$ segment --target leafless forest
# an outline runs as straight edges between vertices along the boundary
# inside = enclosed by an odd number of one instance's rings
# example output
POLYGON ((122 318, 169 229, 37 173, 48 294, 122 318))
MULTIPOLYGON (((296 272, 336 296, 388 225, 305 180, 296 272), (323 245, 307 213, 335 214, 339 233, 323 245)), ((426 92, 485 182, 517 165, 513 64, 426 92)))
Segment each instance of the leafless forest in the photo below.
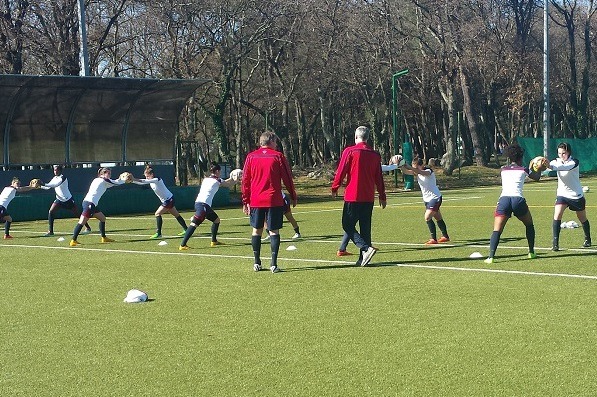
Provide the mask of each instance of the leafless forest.
MULTIPOLYGON (((407 137, 420 157, 444 157, 447 174, 457 166, 455 154, 460 146, 466 164, 486 165, 496 147, 522 136, 543 136, 543 77, 544 3, 530 0, 314 0, 86 0, 90 73, 94 76, 178 79, 206 78, 210 80, 190 100, 181 117, 179 140, 198 142, 206 159, 242 164, 245 154, 256 146, 256 137, 265 129, 273 129, 282 139, 285 153, 294 166, 307 167, 335 162, 344 146, 351 143, 355 127, 362 124, 372 127, 374 145, 386 160, 407 137), (396 119, 397 142, 394 142, 394 102, 397 106, 396 119), (409 73, 393 79, 394 74, 406 68, 409 73)), ((596 7, 594 0, 549 0, 550 79, 551 136, 583 138, 597 135, 596 7)), ((80 51, 78 0, 3 0, 0 27, 0 74, 80 75, 79 56, 80 51)))

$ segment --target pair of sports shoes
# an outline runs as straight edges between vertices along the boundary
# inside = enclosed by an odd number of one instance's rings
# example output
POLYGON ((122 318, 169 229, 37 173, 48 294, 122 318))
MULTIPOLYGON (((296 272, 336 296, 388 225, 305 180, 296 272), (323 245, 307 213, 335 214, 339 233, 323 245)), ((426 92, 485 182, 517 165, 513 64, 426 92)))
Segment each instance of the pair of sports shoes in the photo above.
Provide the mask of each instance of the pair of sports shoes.
MULTIPOLYGON (((270 271, 273 273, 277 273, 281 271, 276 265, 272 265, 271 267, 270 265, 270 271)), ((253 267, 254 271, 257 272, 262 270, 262 266, 263 265, 255 263, 253 267)))
POLYGON ((437 240, 432 238, 433 239, 429 239, 426 243, 425 241, 425 245, 435 245, 435 244, 448 242, 451 240, 447 237, 443 236, 437 240))

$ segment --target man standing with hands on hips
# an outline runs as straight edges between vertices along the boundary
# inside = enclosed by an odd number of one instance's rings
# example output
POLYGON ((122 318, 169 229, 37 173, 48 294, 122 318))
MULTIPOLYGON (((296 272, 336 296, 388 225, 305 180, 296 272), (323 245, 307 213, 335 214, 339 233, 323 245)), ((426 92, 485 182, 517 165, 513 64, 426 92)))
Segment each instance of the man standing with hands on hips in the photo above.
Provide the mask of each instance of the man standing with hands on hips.
POLYGON ((253 269, 259 272, 262 268, 260 255, 262 234, 265 220, 269 229, 271 252, 270 272, 274 273, 278 272, 277 260, 280 244, 279 230, 282 226, 284 213, 284 200, 282 194, 282 181, 287 190, 292 207, 296 207, 297 197, 289 164, 283 153, 277 150, 278 138, 275 133, 268 131, 262 133, 259 140, 260 148, 248 154, 244 164, 241 191, 244 214, 250 215, 250 223, 252 227, 252 233, 251 242, 255 260, 253 269))
POLYGON ((359 258, 355 265, 367 266, 377 251, 372 245, 371 229, 372 223, 372 212, 375 200, 375 190, 379 195, 379 204, 383 210, 386 206, 386 195, 381 166, 381 155, 367 144, 370 134, 369 128, 360 125, 355 132, 355 145, 345 148, 342 154, 331 189, 333 197, 337 197, 338 190, 345 178, 347 178, 347 184, 344 195, 344 204, 342 216, 342 225, 343 229, 360 251, 359 258), (359 222, 359 233, 355 228, 359 222))

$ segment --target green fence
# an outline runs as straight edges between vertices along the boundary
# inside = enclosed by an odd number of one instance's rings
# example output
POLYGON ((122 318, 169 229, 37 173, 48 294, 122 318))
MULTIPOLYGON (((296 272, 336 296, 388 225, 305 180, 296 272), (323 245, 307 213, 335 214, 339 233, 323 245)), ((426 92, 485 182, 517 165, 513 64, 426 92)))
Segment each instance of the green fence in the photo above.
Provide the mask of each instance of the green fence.
MULTIPOLYGON (((116 187, 107 190, 100 201, 98 208, 107 216, 113 215, 143 213, 153 213, 161 203, 151 189, 120 189, 116 187)), ((8 211, 14 221, 25 221, 47 219, 48 210, 55 197, 53 190, 49 191, 37 190, 23 194, 19 194, 9 203, 8 211)), ((180 210, 192 210, 198 191, 197 185, 190 187, 168 187, 174 195, 176 208, 180 210)), ((226 188, 220 188, 215 197, 213 203, 214 208, 230 205, 230 191, 226 188)), ((56 218, 67 217, 72 217, 72 212, 60 210, 56 213, 56 218)), ((80 209, 84 194, 74 193, 73 197, 80 209)))
MULTIPOLYGON (((587 139, 550 139, 548 143, 548 159, 552 160, 557 157, 557 147, 560 143, 565 142, 570 144, 572 149, 572 157, 576 158, 580 160, 580 172, 597 171, 597 138, 589 138, 587 139)), ((543 155, 544 140, 541 138, 517 138, 517 143, 525 149, 525 155, 523 160, 523 164, 528 164, 532 158, 543 155)))

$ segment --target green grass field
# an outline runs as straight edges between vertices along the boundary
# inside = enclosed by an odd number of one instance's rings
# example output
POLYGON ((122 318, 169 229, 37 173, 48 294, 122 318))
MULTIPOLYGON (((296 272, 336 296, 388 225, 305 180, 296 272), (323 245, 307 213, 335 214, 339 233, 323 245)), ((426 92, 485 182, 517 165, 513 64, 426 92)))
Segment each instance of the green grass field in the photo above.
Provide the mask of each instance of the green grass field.
MULTIPOLYGON (((499 187, 445 190, 442 209, 452 241, 437 247, 423 246, 428 237, 419 191, 390 193, 386 210, 374 209, 373 240, 380 250, 368 268, 355 267, 356 256, 337 258, 336 252, 342 233, 340 223, 342 200, 325 199, 302 202, 293 210, 304 239, 290 242, 293 230, 285 223, 279 261, 282 273, 254 272, 248 220, 239 208, 217 209, 222 220, 219 239, 226 245, 209 247, 209 222, 200 227, 188 244, 194 249, 180 253, 177 222, 170 216, 164 216, 165 246, 147 238, 155 231, 153 214, 107 218, 108 235, 117 242, 101 245, 97 234, 80 237, 81 247, 67 247, 75 219, 56 220, 56 238, 41 237, 47 229, 45 221, 13 223, 11 233, 16 238, 0 242, 1 261, 0 270, 0 396, 548 396, 594 396, 597 389, 597 258, 595 249, 580 249, 583 239, 582 229, 562 229, 559 253, 550 252, 555 180, 526 184, 525 193, 537 229, 537 260, 528 260, 523 224, 513 218, 507 225, 492 267, 469 257, 474 251, 487 255, 499 187), (127 291, 133 287, 147 291, 152 301, 140 304, 122 303, 127 291)), ((597 201, 589 191, 587 212, 597 234, 597 201)), ((582 182, 597 192, 597 178, 583 178, 582 182)), ((563 221, 576 220, 574 213, 567 211, 563 221)), ((269 257, 269 245, 263 245, 263 258, 269 257)))

